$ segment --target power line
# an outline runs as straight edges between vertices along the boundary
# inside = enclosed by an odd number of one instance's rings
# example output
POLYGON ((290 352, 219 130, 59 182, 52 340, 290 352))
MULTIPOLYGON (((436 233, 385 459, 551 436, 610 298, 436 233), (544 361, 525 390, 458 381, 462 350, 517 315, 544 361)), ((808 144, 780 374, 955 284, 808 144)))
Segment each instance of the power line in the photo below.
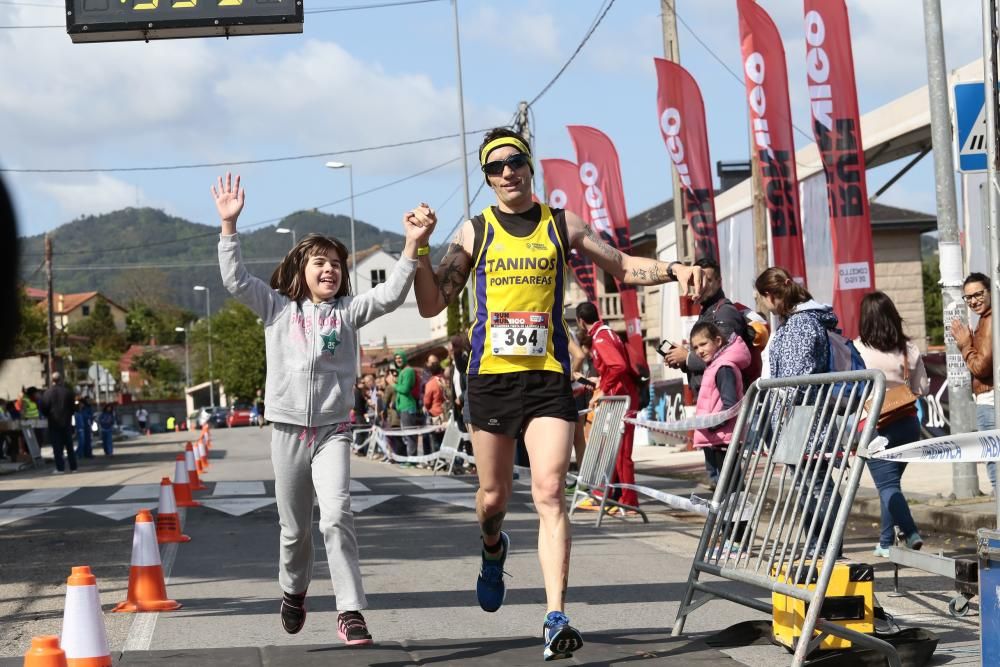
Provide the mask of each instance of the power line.
POLYGON ((579 53, 587 42, 613 5, 616 0, 609 0, 603 11, 599 8, 597 17, 573 53, 556 74, 546 85, 528 104, 529 108, 535 103, 553 86, 579 53))
POLYGON ((440 2, 444 0, 400 0, 395 2, 386 2, 374 4, 325 8, 321 8, 310 10, 304 10, 304 14, 310 14, 329 13, 351 11, 397 7, 399 6, 424 4, 434 2, 440 2))
MULTIPOLYGON (((200 163, 131 167, 64 168, 0 168, 0 173, 36 173, 43 174, 137 172, 182 170, 191 169, 228 167, 244 165, 274 163, 362 153, 410 146, 459 137, 459 132, 446 135, 350 149, 332 150, 318 153, 234 161, 227 161, 211 163, 200 163)), ((466 131, 467 135, 486 131, 491 128, 466 131)))

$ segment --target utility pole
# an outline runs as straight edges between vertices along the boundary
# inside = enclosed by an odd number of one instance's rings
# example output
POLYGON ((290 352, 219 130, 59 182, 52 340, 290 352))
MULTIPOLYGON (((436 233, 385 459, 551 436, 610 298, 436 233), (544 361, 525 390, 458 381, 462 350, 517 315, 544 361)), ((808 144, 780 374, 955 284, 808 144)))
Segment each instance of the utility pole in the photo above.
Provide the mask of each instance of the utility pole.
MULTIPOLYGON (((521 101, 518 106, 517 119, 514 126, 515 131, 519 133, 530 151, 534 154, 534 148, 532 145, 532 134, 529 122, 528 105, 527 101, 521 101)), ((532 188, 537 192, 542 192, 540 199, 545 200, 544 186, 540 191, 536 186, 532 188)), ((533 173, 533 179, 538 177, 533 173)))
MULTIPOLYGON (((975 407, 972 400, 970 375, 950 329, 951 321, 958 320, 967 324, 967 310, 962 299, 963 265, 957 217, 957 205, 953 168, 952 135, 940 0, 923 0, 923 14, 927 59, 932 141, 934 151, 935 183, 939 239, 939 255, 943 302, 943 320, 946 348, 950 433, 955 434, 975 431, 975 407)), ((957 498, 971 498, 979 493, 976 463, 952 463, 953 495, 957 498)))
MULTIPOLYGON (((762 188, 762 180, 760 160, 755 145, 752 130, 750 136, 750 153, 752 169, 751 181, 752 195, 752 216, 754 248, 755 276, 758 276, 769 267, 770 263, 768 231, 768 218, 762 188)), ((760 294, 755 294, 756 309, 760 312, 765 312, 767 309, 760 294)))
POLYGON ((54 318, 54 300, 53 281, 52 258, 52 242, 51 235, 46 232, 44 240, 44 246, 47 288, 47 338, 48 356, 46 385, 51 384, 52 376, 56 369, 55 364, 55 341, 54 318))
POLYGON ((470 207, 469 172, 467 162, 467 151, 465 131, 463 84, 458 13, 458 0, 452 0, 453 9, 457 72, 457 84, 460 140, 462 160, 464 195, 464 213, 466 221, 471 218, 470 207))
MULTIPOLYGON (((991 303, 1000 303, 1000 230, 998 226, 1000 219, 997 185, 998 157, 997 107, 998 103, 997 92, 998 75, 997 50, 998 31, 997 20, 997 0, 983 0, 983 27, 984 73, 987 164, 987 222, 990 246, 989 260, 991 287, 991 303)), ((1000 394, 994 391, 994 423, 1000 423, 1000 394)), ((1000 351, 1000 327, 992 327, 992 348, 1000 351)), ((1000 355, 993 354, 993 378, 1000 378, 1000 355)), ((997 526, 1000 530, 1000 493, 996 498, 997 526)))
MULTIPOLYGON (((689 241, 690 232, 684 216, 683 198, 680 183, 676 169, 672 168, 673 206, 675 237, 677 253, 677 260, 687 263, 693 262, 692 252, 693 240, 689 241)), ((660 0, 664 51, 664 59, 676 63, 680 63, 679 45, 676 20, 675 5, 676 0, 660 0)), ((681 298, 682 317, 686 316, 685 312, 687 300, 681 298)))

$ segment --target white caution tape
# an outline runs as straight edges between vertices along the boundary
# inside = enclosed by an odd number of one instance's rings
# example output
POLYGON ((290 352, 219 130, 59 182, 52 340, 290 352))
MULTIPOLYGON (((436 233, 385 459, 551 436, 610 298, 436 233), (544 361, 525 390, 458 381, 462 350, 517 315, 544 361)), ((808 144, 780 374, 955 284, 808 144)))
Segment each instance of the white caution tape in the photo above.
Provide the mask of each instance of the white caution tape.
POLYGON ((722 424, 737 416, 742 406, 743 399, 725 411, 667 422, 662 422, 636 418, 625 418, 624 421, 656 432, 664 432, 668 433, 681 432, 698 429, 711 428, 722 424))
POLYGON ((386 429, 376 426, 373 428, 377 434, 395 436, 417 435, 427 433, 446 430, 447 424, 439 424, 417 427, 390 429, 386 429))
POLYGON ((703 503, 698 503, 686 498, 654 489, 644 486, 622 483, 618 484, 608 484, 610 488, 628 489, 632 490, 655 499, 675 509, 704 515, 708 514, 709 507, 703 503))
POLYGON ((970 462, 987 462, 1000 460, 1000 428, 986 431, 966 433, 927 439, 887 449, 887 440, 881 436, 872 440, 868 448, 871 459, 886 460, 913 463, 947 463, 970 462))

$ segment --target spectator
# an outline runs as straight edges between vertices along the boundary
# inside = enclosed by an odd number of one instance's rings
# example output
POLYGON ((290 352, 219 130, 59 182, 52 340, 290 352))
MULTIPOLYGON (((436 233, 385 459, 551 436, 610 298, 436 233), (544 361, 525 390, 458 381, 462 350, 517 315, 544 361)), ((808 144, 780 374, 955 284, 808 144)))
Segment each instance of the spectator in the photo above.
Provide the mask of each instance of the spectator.
MULTIPOLYGON (((599 318, 596 307, 588 302, 582 302, 576 308, 577 319, 587 328, 591 343, 591 354, 594 367, 600 377, 593 379, 604 396, 628 396, 630 404, 625 416, 634 418, 639 405, 638 388, 625 345, 619 336, 599 318)), ((615 466, 614 482, 635 485, 634 466, 632 456, 634 425, 626 422, 615 466)), ((623 489, 609 496, 623 506, 638 507, 638 496, 633 489, 623 489)), ((626 514, 636 512, 621 507, 621 511, 626 514)))
MULTIPOLYGON (((730 334, 727 341, 721 329, 710 321, 698 321, 690 332, 691 347, 704 366, 696 407, 696 415, 700 416, 721 412, 734 406, 742 399, 744 382, 742 372, 750 366, 751 358, 749 347, 738 334, 730 334)), ((726 451, 732 437, 736 419, 735 417, 718 426, 695 430, 693 441, 694 447, 702 449, 704 456, 709 488, 714 491, 721 473, 726 451)))
MULTIPOLYGON (((444 423, 447 417, 445 411, 446 393, 445 388, 444 371, 436 355, 431 355, 428 360, 427 369, 429 373, 429 379, 424 383, 423 406, 429 424, 439 425, 444 423)), ((436 452, 440 447, 443 437, 443 431, 430 432, 431 451, 436 452)))
MULTIPOLYGON (((400 426, 404 429, 416 428, 422 424, 416 396, 419 396, 419 382, 416 372, 408 363, 405 352, 400 349, 394 354, 394 361, 398 375, 395 385, 396 395, 396 406, 400 419, 400 426)), ((417 435, 404 435, 403 439, 406 449, 406 456, 417 456, 417 435)), ((403 463, 404 467, 412 467, 413 463, 403 463)))
MULTIPOLYGON (((971 330, 959 320, 952 320, 951 331, 972 376, 972 388, 976 405, 977 428, 981 431, 995 429, 994 408, 994 389, 992 360, 991 305, 991 287, 989 278, 982 273, 972 272, 963 283, 963 301, 979 318, 975 330, 971 330)), ((987 462, 987 473, 995 495, 997 484, 995 462, 987 462)))
POLYGON ((265 407, 262 389, 258 388, 256 391, 254 402, 254 406, 257 412, 258 416, 256 423, 262 429, 266 422, 264 417, 265 411, 265 407))
MULTIPOLYGON (((728 341, 731 334, 735 334, 741 337, 749 348, 754 344, 755 333, 750 327, 744 312, 726 297, 722 289, 721 271, 718 263, 713 259, 703 258, 695 261, 695 266, 701 266, 705 283, 700 300, 701 310, 697 323, 708 322, 714 324, 721 333, 724 341, 728 341)), ((687 375, 692 392, 697 394, 707 365, 695 352, 692 344, 671 346, 664 358, 669 366, 683 370, 687 375)), ((747 382, 745 386, 760 376, 759 358, 755 369, 753 365, 745 370, 747 382)))
POLYGON ((364 385, 364 378, 358 377, 353 387, 353 406, 351 412, 351 418, 354 424, 359 426, 364 424, 367 411, 366 389, 364 385))
MULTIPOLYGON (((39 404, 41 393, 39 389, 33 386, 29 386, 23 393, 20 399, 19 414, 19 418, 25 420, 36 420, 40 419, 42 415, 39 404)), ((46 440, 46 430, 37 426, 32 428, 32 432, 39 447, 39 449, 46 440)), ((70 444, 72 444, 72 432, 70 432, 70 444)))
MULTIPOLYGON (((45 392, 41 398, 39 407, 42 415, 48 420, 48 435, 49 443, 52 447, 56 468, 55 473, 65 473, 64 451, 69 464, 70 472, 74 474, 77 470, 77 459, 73 449, 72 436, 73 438, 72 425, 75 399, 73 390, 65 386, 60 372, 53 372, 52 377, 52 384, 45 392)), ((29 388, 29 392, 35 388, 29 388)))
POLYGON ((590 349, 581 345, 571 332, 567 343, 571 361, 571 370, 575 376, 571 385, 575 404, 578 414, 573 440, 574 460, 569 466, 569 470, 578 472, 582 464, 586 446, 586 427, 588 415, 588 409, 594 393, 595 385, 587 378, 596 374, 590 361, 590 349))
POLYGON ((167 417, 165 425, 167 432, 171 432, 175 431, 176 425, 176 418, 172 414, 167 417))
POLYGON ((147 434, 148 418, 149 414, 144 406, 139 406, 135 413, 135 416, 139 427, 140 433, 147 434))
POLYGON ((463 433, 467 432, 463 413, 464 399, 467 389, 467 371, 469 358, 468 351, 468 341, 466 336, 462 334, 456 334, 449 340, 449 354, 451 361, 451 367, 452 375, 451 382, 453 389, 453 407, 452 412, 459 429, 463 433))
MULTIPOLYGON (((394 368, 390 368, 386 373, 383 399, 385 408, 382 417, 383 428, 389 430, 400 428, 400 419, 396 399, 396 383, 398 379, 398 374, 394 368)), ((386 435, 387 445, 394 455, 404 456, 406 452, 405 443, 397 436, 386 435)))
MULTIPOLYGON (((903 332, 902 319, 891 299, 882 292, 876 291, 865 296, 861 304, 860 335, 855 344, 865 363, 866 368, 880 370, 885 374, 887 391, 893 387, 908 384, 911 391, 918 396, 926 394, 929 388, 929 381, 919 350, 903 332)), ((868 469, 879 492, 881 517, 881 534, 873 555, 885 558, 889 557, 889 549, 895 542, 894 525, 899 527, 909 548, 919 550, 923 544, 906 499, 901 490, 901 478, 907 463, 869 458, 868 469)), ((878 434, 888 440, 887 449, 920 440, 920 424, 915 411, 878 428, 878 434)))
MULTIPOLYGON (((16 462, 19 451, 17 435, 17 431, 12 431, 0 430, 0 459, 8 459, 16 462)), ((7 410, 7 401, 0 398, 0 423, 12 421, 12 417, 7 410)))
POLYGON ((75 422, 77 438, 77 444, 76 453, 78 459, 87 458, 87 459, 94 458, 92 450, 92 436, 93 410, 87 397, 81 397, 78 402, 78 409, 75 415, 75 422))
MULTIPOLYGON (((829 306, 817 302, 803 286, 795 282, 787 271, 779 267, 770 267, 760 274, 755 281, 755 289, 760 294, 767 309, 781 321, 769 343, 765 373, 776 378, 792 377, 829 372, 829 332, 837 327, 838 319, 829 306)), ((822 481, 826 475, 828 464, 824 461, 816 464, 814 479, 818 481, 807 497, 802 493, 800 500, 808 529, 815 514, 819 515, 818 526, 822 526, 824 516, 837 516, 840 500, 839 492, 833 494, 833 485, 828 485, 822 493, 822 481)), ((814 553, 823 553, 833 524, 832 520, 827 523, 827 530, 813 538, 814 542, 807 546, 811 550, 818 546, 814 553)), ((817 457, 824 453, 818 451, 817 457)))
POLYGON ((106 456, 110 457, 113 456, 113 433, 116 420, 114 412, 114 404, 110 403, 105 403, 101 413, 98 418, 103 449, 106 456))

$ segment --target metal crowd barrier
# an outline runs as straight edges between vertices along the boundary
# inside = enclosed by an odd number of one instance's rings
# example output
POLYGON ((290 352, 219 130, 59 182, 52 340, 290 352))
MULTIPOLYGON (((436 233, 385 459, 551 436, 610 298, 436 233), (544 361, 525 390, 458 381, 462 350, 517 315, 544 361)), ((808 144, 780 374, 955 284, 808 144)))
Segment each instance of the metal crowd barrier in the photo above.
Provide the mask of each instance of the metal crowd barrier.
POLYGON ((771 614, 771 601, 742 595, 720 581, 701 581, 703 573, 805 601, 807 609, 791 665, 799 667, 828 633, 882 653, 892 667, 901 667, 898 655, 889 643, 842 627, 820 617, 830 578, 842 545, 843 536, 885 393, 884 376, 880 371, 859 371, 757 381, 747 392, 690 571, 687 588, 681 599, 672 634, 681 635, 686 617, 712 598, 721 598, 771 614), (871 399, 870 420, 864 406, 871 399), (816 583, 812 591, 803 582, 816 583))
POLYGON ((638 512, 644 523, 648 523, 648 518, 642 510, 636 507, 619 503, 609 498, 616 460, 624 431, 624 418, 629 408, 629 398, 625 396, 607 396, 597 399, 595 414, 587 440, 583 458, 577 476, 577 481, 569 513, 571 518, 580 501, 589 498, 600 505, 595 524, 600 527, 606 509, 613 507, 620 507, 638 512))

